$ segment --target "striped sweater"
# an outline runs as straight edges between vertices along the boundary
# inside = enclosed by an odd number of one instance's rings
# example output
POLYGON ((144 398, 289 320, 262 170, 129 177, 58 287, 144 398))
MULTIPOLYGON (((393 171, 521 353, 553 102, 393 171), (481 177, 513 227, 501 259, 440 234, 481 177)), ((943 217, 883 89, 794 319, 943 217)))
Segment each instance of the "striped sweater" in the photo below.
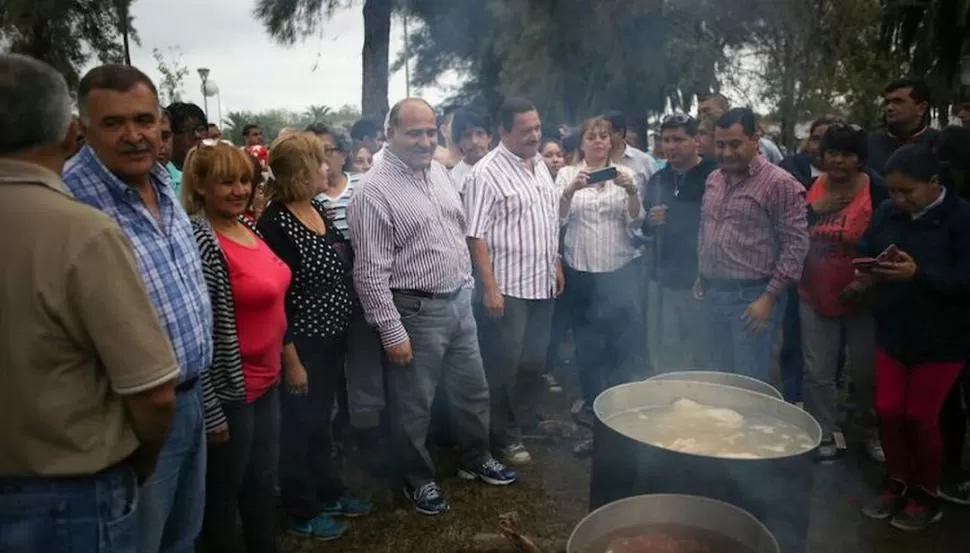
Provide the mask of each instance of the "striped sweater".
MULTIPOLYGON (((244 402, 246 398, 246 389, 241 351, 238 339, 234 303, 227 262, 210 222, 203 215, 194 215, 192 219, 193 232, 199 248, 204 277, 212 305, 213 323, 213 361, 210 369, 202 377, 205 424, 206 431, 211 432, 227 422, 221 402, 244 402)), ((254 225, 247 218, 240 218, 241 222, 260 237, 254 225)))

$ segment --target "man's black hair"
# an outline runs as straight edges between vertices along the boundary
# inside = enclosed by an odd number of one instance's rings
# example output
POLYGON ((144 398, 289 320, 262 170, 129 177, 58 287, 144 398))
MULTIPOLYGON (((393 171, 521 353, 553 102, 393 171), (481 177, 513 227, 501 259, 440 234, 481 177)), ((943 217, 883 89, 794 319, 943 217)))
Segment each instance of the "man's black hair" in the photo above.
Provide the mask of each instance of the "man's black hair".
POLYGON ((170 116, 172 131, 176 133, 184 133, 193 129, 184 129, 185 122, 192 118, 197 119, 204 128, 208 126, 206 115, 203 110, 198 106, 192 103, 174 102, 165 109, 169 112, 170 116))
POLYGON ((243 127, 242 131, 242 135, 245 137, 249 136, 250 132, 255 129, 261 129, 261 126, 257 124, 247 124, 243 127))
POLYGON ((830 126, 839 123, 845 122, 840 118, 833 115, 824 115, 814 120, 811 124, 809 134, 814 133, 817 128, 821 126, 830 126))
POLYGON ((377 123, 370 119, 361 119, 353 124, 350 131, 352 139, 356 141, 362 141, 369 137, 375 138, 381 135, 382 129, 377 123))
POLYGON ((501 126, 507 132, 511 131, 514 126, 516 116, 520 114, 528 113, 532 111, 536 111, 535 105, 530 101, 526 99, 517 97, 510 97, 505 100, 499 109, 499 118, 501 126))
POLYGON ((728 129, 736 124, 741 124, 744 132, 748 137, 752 137, 756 135, 757 131, 757 119, 752 109, 745 107, 740 107, 731 109, 717 120, 715 128, 728 129))
POLYGON ((613 132, 619 133, 625 137, 628 127, 627 119, 624 113, 618 110, 611 110, 604 112, 600 117, 610 122, 613 132))
MULTIPOLYGON (((660 133, 666 130, 684 129, 685 134, 691 137, 696 137, 699 133, 699 123, 696 118, 686 114, 674 114, 663 119, 660 128, 660 133)), ((649 136, 644 138, 645 143, 649 143, 648 140, 649 136)))
POLYGON ((917 77, 907 77, 893 81, 886 86, 884 90, 884 95, 902 89, 911 88, 911 97, 917 102, 924 103, 930 103, 931 99, 931 92, 929 86, 923 78, 917 77))
POLYGON ((491 135, 491 128, 486 116, 476 110, 469 108, 460 108, 454 112, 451 124, 451 139, 456 146, 465 132, 479 128, 483 129, 487 134, 491 135))

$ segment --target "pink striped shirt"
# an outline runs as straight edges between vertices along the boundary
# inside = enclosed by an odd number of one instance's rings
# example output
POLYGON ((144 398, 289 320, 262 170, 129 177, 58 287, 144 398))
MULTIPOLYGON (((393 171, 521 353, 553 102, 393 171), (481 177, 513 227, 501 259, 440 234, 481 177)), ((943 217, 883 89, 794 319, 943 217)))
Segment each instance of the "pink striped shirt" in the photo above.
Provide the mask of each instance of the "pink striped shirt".
POLYGON ((550 173, 539 154, 532 161, 533 169, 529 169, 526 161, 514 154, 501 143, 474 166, 471 173, 465 180, 464 205, 468 221, 467 236, 483 240, 487 243, 498 288, 503 295, 521 299, 550 299, 555 296, 558 249, 558 221, 557 204, 559 196, 550 173))
POLYGON ((460 198, 444 166, 433 161, 423 180, 416 179, 411 170, 392 151, 387 151, 357 187, 347 209, 347 218, 355 250, 354 281, 368 322, 378 329, 385 347, 403 343, 408 337, 393 301, 392 290, 414 290, 430 293, 447 293, 472 285, 470 256, 465 241, 465 219, 460 198))
POLYGON ((702 206, 702 216, 698 248, 700 274, 706 277, 717 279, 770 279, 766 291, 776 296, 799 279, 809 244, 805 206, 805 190, 791 175, 759 155, 751 163, 745 176, 736 182, 729 182, 722 170, 716 170, 708 178, 702 206))

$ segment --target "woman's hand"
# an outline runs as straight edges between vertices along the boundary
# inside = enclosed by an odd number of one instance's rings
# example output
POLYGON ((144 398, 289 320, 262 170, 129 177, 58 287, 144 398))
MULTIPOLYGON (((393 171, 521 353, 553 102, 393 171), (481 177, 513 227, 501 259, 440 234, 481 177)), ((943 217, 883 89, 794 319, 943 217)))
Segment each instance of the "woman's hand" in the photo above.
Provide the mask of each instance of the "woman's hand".
POLYGON ((895 261, 884 261, 880 262, 873 268, 872 273, 875 278, 882 281, 893 282, 907 282, 913 279, 917 271, 917 265, 914 259, 908 253, 899 250, 895 261))
POLYGON ((850 204, 854 198, 854 194, 825 192, 822 196, 811 203, 811 206, 816 215, 825 215, 840 211, 850 204))
POLYGON ((228 423, 224 423, 212 431, 207 432, 207 442, 210 444, 223 444, 229 442, 230 438, 229 427, 228 423))
POLYGON ((285 373, 285 383, 289 392, 294 395, 306 395, 308 392, 308 379, 307 372, 302 364, 295 364, 286 368, 285 373))
POLYGON ((851 305, 859 303, 871 286, 872 284, 872 279, 871 275, 864 274, 860 274, 856 279, 847 286, 841 293, 838 299, 840 303, 851 305))
POLYGON ((628 194, 632 195, 637 193, 637 189, 634 182, 633 178, 628 174, 621 171, 614 180, 614 184, 625 190, 628 194))
POLYGON ((585 170, 580 170, 568 187, 566 193, 571 196, 572 194, 589 186, 588 182, 589 172, 585 170))

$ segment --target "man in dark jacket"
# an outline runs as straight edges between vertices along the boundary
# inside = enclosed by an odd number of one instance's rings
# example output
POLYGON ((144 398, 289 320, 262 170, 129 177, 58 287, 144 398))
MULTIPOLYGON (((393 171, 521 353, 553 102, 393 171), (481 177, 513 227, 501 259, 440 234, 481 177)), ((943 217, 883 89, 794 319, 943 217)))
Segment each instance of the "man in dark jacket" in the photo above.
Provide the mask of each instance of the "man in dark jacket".
POLYGON ((937 130, 928 127, 928 113, 930 102, 930 91, 925 81, 920 78, 907 78, 892 82, 884 89, 884 112, 886 127, 872 133, 869 138, 869 152, 870 168, 881 175, 885 174, 885 165, 892 153, 904 144, 919 143, 931 146, 937 141, 939 134, 937 130))
POLYGON ((789 172, 808 189, 815 179, 823 173, 823 167, 820 148, 822 138, 831 124, 839 122, 839 118, 827 115, 817 119, 812 123, 809 136, 804 149, 796 155, 785 158, 779 166, 789 172))
POLYGON ((707 178, 717 167, 715 160, 700 156, 699 122, 687 115, 675 114, 663 119, 660 138, 668 164, 651 177, 643 202, 649 215, 644 225, 644 234, 656 236, 654 253, 656 266, 650 277, 650 303, 654 308, 650 316, 648 333, 654 366, 661 370, 674 368, 703 367, 709 363, 703 355, 707 350, 700 304, 694 300, 691 289, 697 274, 697 243, 701 212, 701 204, 707 178))

